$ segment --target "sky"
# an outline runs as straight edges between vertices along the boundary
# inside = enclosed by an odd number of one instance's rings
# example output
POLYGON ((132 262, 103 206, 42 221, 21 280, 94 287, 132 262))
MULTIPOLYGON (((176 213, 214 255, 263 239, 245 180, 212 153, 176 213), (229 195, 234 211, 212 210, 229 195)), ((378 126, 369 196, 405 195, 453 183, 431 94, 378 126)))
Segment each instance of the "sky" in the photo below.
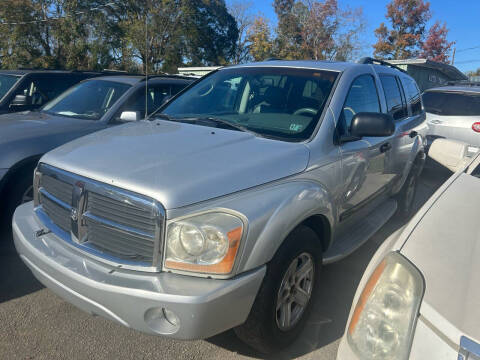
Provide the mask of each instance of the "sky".
MULTIPOLYGON (((480 0, 430 0, 430 8, 432 12, 432 19, 429 25, 433 24, 437 20, 446 23, 449 30, 448 40, 456 42, 456 48, 455 65, 462 71, 477 70, 480 66, 480 0), (468 51, 467 49, 476 47, 468 51)), ((366 45, 363 56, 371 56, 373 52, 372 44, 376 42, 374 31, 380 23, 385 21, 386 6, 391 0, 339 0, 339 4, 343 7, 348 6, 352 8, 362 7, 367 27, 361 39, 366 45)), ((276 25, 277 19, 272 6, 274 0, 256 0, 251 1, 252 7, 252 13, 261 13, 270 19, 272 25, 276 25)), ((238 0, 227 0, 227 4, 229 4, 238 0)), ((248 0, 239 0, 243 2, 248 0)))

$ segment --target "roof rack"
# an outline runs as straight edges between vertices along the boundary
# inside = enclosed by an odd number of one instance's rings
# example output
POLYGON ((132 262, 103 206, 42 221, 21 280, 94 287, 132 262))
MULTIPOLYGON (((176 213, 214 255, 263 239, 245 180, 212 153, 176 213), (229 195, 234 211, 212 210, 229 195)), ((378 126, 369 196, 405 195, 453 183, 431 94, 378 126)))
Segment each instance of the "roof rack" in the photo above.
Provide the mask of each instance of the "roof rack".
POLYGON ((408 73, 405 70, 397 66, 386 61, 380 59, 376 59, 369 57, 363 57, 357 61, 357 63, 362 64, 376 64, 390 67, 400 71, 404 73, 408 73))
POLYGON ((280 58, 274 57, 270 57, 268 58, 267 58, 263 61, 280 61, 285 60, 280 58))

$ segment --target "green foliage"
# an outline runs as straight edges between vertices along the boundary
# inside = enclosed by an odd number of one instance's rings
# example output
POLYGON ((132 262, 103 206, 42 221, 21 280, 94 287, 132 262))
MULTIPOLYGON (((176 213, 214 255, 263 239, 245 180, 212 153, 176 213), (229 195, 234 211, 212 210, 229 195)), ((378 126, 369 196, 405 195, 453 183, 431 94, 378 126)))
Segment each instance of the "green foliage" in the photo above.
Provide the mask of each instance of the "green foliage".
POLYGON ((98 70, 105 68, 113 68, 131 71, 139 71, 148 63, 149 71, 158 72, 164 70, 175 71, 180 64, 210 65, 227 63, 234 56, 238 31, 235 20, 228 12, 224 0, 146 0, 142 1, 128 0, 117 2, 114 7, 101 7, 101 10, 91 11, 90 9, 103 5, 105 1, 89 0, 3 0, 0 10, 0 17, 2 36, 0 40, 0 67, 5 68, 32 67, 45 68, 86 69, 98 70), (145 35, 146 26, 148 30, 148 42, 145 35))
POLYGON ((415 57, 419 54, 424 39, 427 21, 431 18, 430 3, 423 0, 393 0, 387 6, 387 12, 386 17, 390 23, 390 27, 382 23, 375 31, 378 41, 373 46, 375 50, 373 55, 379 58, 390 59, 405 59, 415 57))

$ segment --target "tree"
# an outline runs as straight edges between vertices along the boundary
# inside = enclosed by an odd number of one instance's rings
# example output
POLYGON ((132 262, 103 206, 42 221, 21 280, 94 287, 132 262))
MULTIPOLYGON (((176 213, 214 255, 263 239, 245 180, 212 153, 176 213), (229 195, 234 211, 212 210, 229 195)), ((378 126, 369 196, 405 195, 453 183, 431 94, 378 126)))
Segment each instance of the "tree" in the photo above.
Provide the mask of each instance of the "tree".
POLYGON ((375 30, 375 34, 378 40, 373 46, 375 50, 374 56, 387 59, 405 59, 417 56, 420 51, 423 42, 427 21, 431 18, 430 3, 423 0, 393 0, 387 6, 387 12, 386 17, 390 23, 390 29, 384 22, 375 30))
POLYGON ((274 9, 278 19, 278 24, 276 32, 277 36, 275 40, 275 50, 276 56, 287 59, 298 59, 303 57, 302 48, 302 19, 305 19, 306 11, 306 6, 302 1, 290 0, 274 0, 274 9))
POLYGON ((364 24, 362 11, 361 7, 353 10, 349 9, 344 10, 339 8, 337 0, 327 0, 323 1, 315 1, 310 3, 307 9, 305 17, 302 21, 303 25, 301 34, 304 53, 304 57, 319 60, 349 60, 360 47, 359 38, 359 34, 364 30, 364 24))
POLYGON ((252 6, 252 2, 245 2, 235 1, 230 5, 229 10, 230 14, 234 17, 237 24, 238 30, 238 37, 236 45, 235 53, 233 58, 233 62, 237 64, 247 61, 250 58, 249 49, 250 44, 249 43, 247 33, 248 29, 252 26, 254 18, 251 13, 250 10, 252 6))
POLYGON ((422 47, 422 52, 420 56, 431 60, 446 63, 450 63, 450 56, 449 54, 454 42, 450 42, 447 40, 448 30, 445 23, 442 25, 437 21, 429 30, 427 37, 422 47))
POLYGON ((254 19, 253 23, 247 31, 247 38, 250 43, 249 52, 255 61, 261 61, 272 56, 273 45, 271 37, 271 32, 270 27, 268 21, 264 17, 259 15, 254 19))

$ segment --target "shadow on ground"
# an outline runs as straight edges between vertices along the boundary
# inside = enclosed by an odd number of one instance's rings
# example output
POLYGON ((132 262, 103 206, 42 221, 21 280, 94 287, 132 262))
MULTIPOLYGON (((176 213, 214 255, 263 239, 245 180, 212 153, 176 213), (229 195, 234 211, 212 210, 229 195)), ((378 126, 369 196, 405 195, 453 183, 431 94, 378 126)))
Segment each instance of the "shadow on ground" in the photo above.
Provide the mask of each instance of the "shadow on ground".
MULTIPOLYGON (((298 340, 288 348, 273 356, 267 357, 255 352, 236 338, 233 330, 223 333, 206 340, 212 343, 243 355, 259 358, 274 359, 293 359, 305 355, 334 342, 343 336, 353 298, 364 271, 378 247, 394 232, 406 223, 398 220, 394 215, 369 241, 351 255, 336 263, 323 267, 320 293, 314 305, 310 320, 298 340)), ((415 206, 417 210, 424 204, 437 189, 452 173, 439 169, 437 165, 429 162, 421 176, 415 202, 415 206)))
POLYGON ((10 231, 6 229, 0 230, 0 274, 2 274, 0 282, 0 303, 32 293, 43 288, 43 285, 35 279, 30 271, 19 257, 15 249, 10 231))

